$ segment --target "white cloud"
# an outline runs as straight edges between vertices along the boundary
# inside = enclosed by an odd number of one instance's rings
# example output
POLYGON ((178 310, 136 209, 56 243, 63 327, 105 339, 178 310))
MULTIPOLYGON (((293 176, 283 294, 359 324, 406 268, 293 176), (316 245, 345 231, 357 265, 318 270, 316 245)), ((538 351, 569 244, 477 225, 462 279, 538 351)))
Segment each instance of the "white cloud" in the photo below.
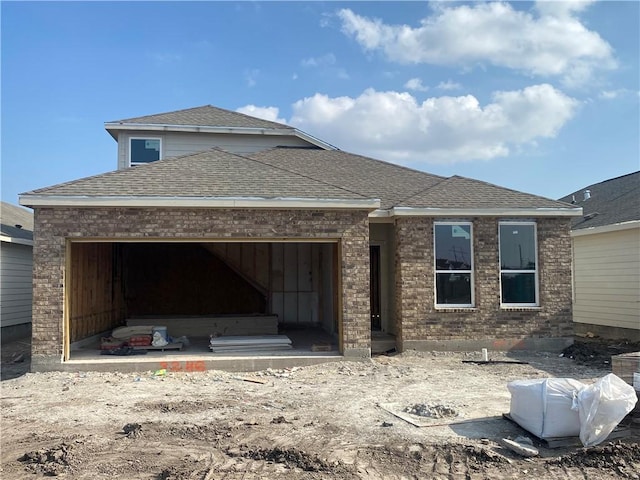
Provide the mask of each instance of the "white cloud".
POLYGON ((286 120, 278 117, 279 113, 279 108, 275 107, 260 107, 250 104, 243 107, 236 109, 237 112, 241 113, 266 120, 286 124, 286 120))
POLYGON ((632 90, 624 88, 619 89, 611 90, 605 90, 599 93, 599 98, 606 100, 611 100, 628 97, 637 94, 632 90))
POLYGON ((318 57, 312 57, 301 60, 301 65, 305 67, 319 67, 333 65, 336 63, 336 56, 332 53, 328 53, 318 57))
POLYGON ((554 137, 572 117, 579 103, 548 84, 541 84, 515 91, 495 92, 491 103, 482 106, 473 95, 453 97, 447 96, 429 98, 420 104, 410 93, 384 92, 368 89, 356 98, 345 96, 332 98, 319 93, 295 102, 293 106, 293 115, 289 123, 313 135, 324 139, 346 150, 397 163, 414 164, 452 163, 462 161, 485 160, 508 155, 511 148, 525 147, 542 138, 554 137))
POLYGON ((179 54, 171 52, 156 52, 151 54, 152 59, 157 66, 162 66, 174 64, 179 62, 182 60, 182 56, 179 54))
POLYGON ((454 82, 452 80, 448 80, 445 82, 440 82, 437 87, 438 89, 448 91, 460 89, 463 87, 460 83, 454 82))
POLYGON ((418 78, 412 78, 404 84, 404 88, 406 88, 410 90, 417 91, 425 92, 429 90, 429 87, 422 84, 422 80, 418 78))
POLYGON ((254 87, 257 83, 257 79, 260 73, 260 69, 247 69, 249 70, 245 70, 244 74, 246 82, 248 87, 254 87))
POLYGON ((564 17, 569 16, 574 13, 578 13, 589 7, 596 0, 560 0, 562 1, 554 0, 542 0, 536 2, 536 8, 541 15, 547 15, 557 17, 564 17))
POLYGON ((466 5, 436 3, 434 14, 421 20, 420 26, 398 25, 386 25, 381 20, 361 16, 348 9, 339 10, 337 14, 341 21, 343 32, 352 37, 367 51, 382 51, 389 60, 404 64, 417 64, 421 63, 463 67, 474 67, 480 64, 488 64, 520 71, 526 74, 548 77, 560 77, 567 85, 579 85, 589 81, 595 72, 601 69, 614 69, 616 65, 611 46, 595 32, 587 29, 576 15, 590 2, 572 2, 556 6, 556 2, 542 2, 533 13, 515 10, 507 3, 497 2, 466 5), (546 3, 555 4, 545 7, 546 3))

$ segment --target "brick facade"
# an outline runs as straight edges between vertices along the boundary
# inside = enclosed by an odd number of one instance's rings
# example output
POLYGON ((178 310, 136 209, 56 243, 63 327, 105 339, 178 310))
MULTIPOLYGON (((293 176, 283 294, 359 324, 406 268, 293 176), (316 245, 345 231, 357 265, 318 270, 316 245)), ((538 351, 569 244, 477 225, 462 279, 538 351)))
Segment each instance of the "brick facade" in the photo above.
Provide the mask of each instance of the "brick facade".
POLYGON ((345 356, 368 356, 370 352, 369 277, 369 227, 367 211, 279 210, 272 211, 252 210, 144 208, 35 208, 33 326, 32 345, 33 363, 60 363, 63 347, 64 290, 67 240, 82 239, 164 239, 168 240, 263 239, 325 239, 340 242, 342 328, 343 332, 343 352, 345 356))
POLYGON ((549 347, 556 341, 553 347, 562 346, 573 333, 572 313, 571 260, 571 245, 569 233, 569 219, 537 219, 539 291, 539 308, 500 308, 500 279, 497 218, 473 218, 473 228, 475 308, 440 309, 435 307, 433 218, 420 217, 396 218, 396 326, 399 348, 435 349, 442 348, 465 349, 483 346, 496 349, 549 347))
MULTIPOLYGON (((187 209, 156 208, 35 208, 33 327, 33 364, 60 364, 63 350, 64 285, 68 240, 80 239, 113 240, 137 239, 160 240, 244 240, 322 239, 339 242, 342 325, 342 349, 346 357, 368 357, 371 347, 369 273, 369 224, 367 211, 187 209)), ((435 309, 433 219, 422 217, 398 217, 395 222, 395 329, 399 349, 476 349, 482 346, 497 349, 546 347, 544 340, 565 340, 573 334, 571 303, 571 244, 569 234, 569 219, 537 219, 539 290, 539 308, 500 308, 498 218, 472 218, 473 228, 475 308, 435 309)))

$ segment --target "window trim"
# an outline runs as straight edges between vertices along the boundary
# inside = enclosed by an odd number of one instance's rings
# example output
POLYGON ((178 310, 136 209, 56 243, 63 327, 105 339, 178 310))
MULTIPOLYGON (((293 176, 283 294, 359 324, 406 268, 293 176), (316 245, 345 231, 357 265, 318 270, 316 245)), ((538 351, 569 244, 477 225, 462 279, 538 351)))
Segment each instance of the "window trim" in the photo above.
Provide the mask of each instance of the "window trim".
POLYGON ((434 304, 437 309, 471 309, 475 308, 475 277, 474 244, 474 238, 473 221, 462 220, 460 221, 435 221, 433 224, 433 250, 434 282, 433 286, 434 290, 434 304), (448 303, 444 304, 438 303, 437 280, 437 275, 439 274, 452 272, 452 270, 437 270, 436 245, 436 227, 441 225, 460 225, 469 226, 470 230, 470 256, 471 268, 468 270, 453 270, 456 272, 470 275, 470 283, 471 303, 467 304, 452 304, 448 303))
POLYGON ((505 309, 514 308, 540 308, 539 285, 539 266, 538 243, 537 222, 533 221, 523 221, 505 220, 498 222, 498 259, 499 277, 500 299, 500 307, 505 309), (501 257, 501 238, 500 229, 502 225, 520 225, 533 226, 533 233, 535 261, 535 270, 513 269, 503 269, 501 257), (508 303, 503 301, 502 277, 504 273, 519 274, 534 274, 534 289, 535 301, 532 303, 508 303))
POLYGON ((163 159, 163 141, 162 137, 152 136, 132 136, 128 138, 128 158, 129 166, 143 165, 154 162, 132 162, 132 140, 157 140, 160 142, 159 155, 159 160, 163 159))

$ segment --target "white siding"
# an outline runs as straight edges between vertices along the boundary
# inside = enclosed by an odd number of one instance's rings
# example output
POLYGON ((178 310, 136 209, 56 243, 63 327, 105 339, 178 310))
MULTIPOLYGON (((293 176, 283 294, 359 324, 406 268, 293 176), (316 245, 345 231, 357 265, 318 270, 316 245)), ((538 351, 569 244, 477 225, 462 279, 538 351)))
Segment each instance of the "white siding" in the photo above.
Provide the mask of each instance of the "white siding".
POLYGON ((279 146, 310 146, 312 145, 297 137, 291 136, 243 134, 222 134, 175 132, 141 132, 120 133, 118 143, 118 169, 127 168, 129 164, 129 138, 150 137, 162 139, 162 147, 161 158, 173 157, 203 151, 213 147, 217 147, 229 152, 241 154, 247 154, 279 146))
POLYGON ((574 257, 574 299, 573 316, 575 322, 582 323, 635 329, 640 330, 640 228, 573 237, 574 257))
POLYGON ((0 325, 3 327, 27 323, 31 323, 32 307, 32 247, 8 242, 2 242, 0 248, 0 325))

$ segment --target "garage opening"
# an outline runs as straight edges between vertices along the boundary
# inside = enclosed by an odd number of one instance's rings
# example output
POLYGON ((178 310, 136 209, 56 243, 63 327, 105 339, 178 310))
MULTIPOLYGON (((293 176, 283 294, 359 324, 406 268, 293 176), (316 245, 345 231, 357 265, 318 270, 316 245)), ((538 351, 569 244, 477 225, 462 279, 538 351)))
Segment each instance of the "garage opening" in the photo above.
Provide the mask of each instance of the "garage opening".
POLYGON ((339 312, 338 242, 124 242, 69 242, 67 252, 66 287, 65 360, 103 354, 102 350, 131 346, 138 350, 173 355, 201 353, 206 355, 268 353, 279 355, 341 351, 339 312), (241 349, 212 350, 211 336, 223 340, 231 337, 251 337, 241 349), (170 344, 181 343, 180 348, 147 348, 145 337, 157 330, 164 334, 170 344), (289 338, 291 346, 280 349, 266 347, 256 339, 271 335, 289 338), (132 333, 126 340, 114 333, 132 333), (146 332, 142 327, 165 327, 146 332))

